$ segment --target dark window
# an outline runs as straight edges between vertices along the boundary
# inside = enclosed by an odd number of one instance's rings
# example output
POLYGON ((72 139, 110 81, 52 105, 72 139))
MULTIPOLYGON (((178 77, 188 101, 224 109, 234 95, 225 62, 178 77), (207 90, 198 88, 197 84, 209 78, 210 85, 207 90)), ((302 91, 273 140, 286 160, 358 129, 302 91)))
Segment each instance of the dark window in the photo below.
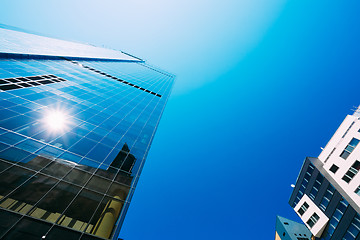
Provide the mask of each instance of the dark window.
MULTIPOLYGON (((34 205, 54 186, 57 181, 56 179, 52 178, 46 176, 41 174, 37 174, 29 179, 28 181, 23 184, 11 194, 9 196, 5 201, 14 201, 14 204, 10 204, 5 207, 14 211, 19 212, 25 213, 24 206, 16 206, 17 203, 23 203, 27 204, 34 205)), ((26 209, 29 210, 31 209, 26 209)))
POLYGON ((58 224, 68 227, 71 227, 72 223, 72 219, 83 222, 88 223, 96 209, 97 209, 98 204, 100 203, 102 199, 102 195, 84 189, 75 199, 67 209, 62 217, 58 220, 58 224))
POLYGON ((53 81, 47 80, 43 80, 41 81, 38 82, 42 84, 46 84, 55 83, 53 81))
POLYGON ((13 225, 20 217, 20 215, 12 213, 8 211, 5 211, 0 209, 0 236, 5 233, 8 229, 10 229, 13 225))
POLYGON ((16 89, 17 89, 22 87, 14 84, 9 84, 11 85, 0 85, 0 89, 4 91, 16 89))
POLYGON ((41 171, 44 173, 54 177, 61 178, 67 174, 71 169, 71 167, 65 164, 59 163, 61 162, 54 161, 44 169, 41 171))
POLYGON ((9 82, 2 80, 0 80, 0 85, 4 84, 8 84, 9 82))
POLYGON ((343 238, 343 240, 355 240, 359 234, 360 230, 360 215, 358 214, 356 214, 356 215, 353 219, 351 223, 348 227, 347 231, 343 238))
POLYGON ((333 214, 330 220, 329 221, 327 232, 325 234, 324 239, 330 239, 332 236, 342 217, 346 210, 348 206, 348 202, 346 200, 342 199, 338 204, 336 209, 333 214))
POLYGON ((44 75, 40 76, 36 76, 24 77, 12 78, 4 79, 0 80, 0 89, 4 91, 16 89, 21 88, 31 87, 33 86, 49 84, 60 81, 66 81, 63 79, 59 78, 54 75, 44 75), (47 80, 50 79, 54 81, 47 80))
POLYGON ((319 173, 312 188, 310 193, 309 196, 312 200, 314 200, 318 192, 318 190, 319 190, 324 178, 321 174, 322 173, 319 173))
POLYGON ((29 82, 30 85, 37 86, 42 84, 35 82, 29 82))
POLYGON ((358 161, 356 161, 349 169, 345 174, 342 179, 346 182, 349 183, 358 172, 360 168, 360 162, 358 161))
POLYGON ((315 225, 319 218, 319 217, 315 212, 309 219, 307 222, 307 223, 311 229, 314 225, 315 225))
POLYGON ((21 81, 14 78, 8 78, 10 79, 5 79, 8 81, 14 83, 20 82, 21 81))
POLYGON ((334 173, 336 173, 336 171, 340 168, 334 164, 333 164, 329 170, 334 173))
POLYGON ((3 239, 10 240, 19 239, 33 240, 37 240, 42 239, 42 238, 47 232, 50 228, 51 224, 39 221, 25 217, 18 223, 15 226, 9 233, 5 235, 3 239))
POLYGON ((335 189, 330 183, 324 195, 320 204, 320 208, 325 211, 335 191, 335 189))
POLYGON ((303 204, 298 211, 298 212, 300 215, 301 217, 309 207, 309 206, 305 201, 303 204))
POLYGON ((36 208, 32 210, 30 214, 31 216, 43 219, 47 221, 54 222, 60 217, 59 213, 63 212, 73 199, 80 190, 80 188, 70 184, 62 182, 60 182, 57 186, 47 193, 45 197, 41 199, 39 203, 37 203, 36 208))
POLYGON ((303 195, 306 188, 308 184, 309 180, 310 179, 314 169, 314 166, 311 164, 309 164, 307 171, 301 184, 301 186, 295 199, 292 206, 294 208, 300 200, 303 195))
POLYGON ((108 189, 111 182, 112 181, 107 180, 107 179, 96 176, 93 176, 87 184, 86 187, 87 188, 94 191, 101 193, 106 193, 107 189, 108 189))
POLYGON ((91 174, 87 173, 87 172, 75 169, 72 169, 70 173, 65 177, 65 180, 78 185, 83 186, 88 180, 91 176, 91 174))
POLYGON ((18 84, 24 87, 31 87, 31 85, 27 83, 20 83, 18 84))
POLYGON ((101 71, 95 69, 84 65, 81 65, 75 61, 69 61, 77 65, 79 65, 94 72, 98 73, 102 75, 118 81, 128 85, 144 91, 152 94, 156 96, 161 97, 161 95, 150 91, 140 87, 136 85, 120 79, 116 77, 110 75, 101 71))
POLYGON ((21 185, 31 177, 34 173, 34 172, 28 170, 17 166, 13 166, 1 174, 0 175, 0 195, 5 196, 11 192, 12 190, 21 185))
POLYGON ((341 154, 340 157, 344 158, 342 159, 347 159, 347 158, 355 148, 358 145, 359 141, 358 139, 354 138, 353 138, 341 154))
POLYGON ((79 239, 81 235, 81 233, 68 229, 61 227, 55 226, 55 227, 51 229, 51 231, 47 234, 45 239, 57 240, 72 239, 79 239))
POLYGON ((11 166, 13 166, 8 163, 4 161, 0 160, 0 172, 4 172, 3 171, 11 166))
POLYGON ((28 79, 33 80, 37 80, 44 79, 40 76, 34 76, 32 77, 27 77, 28 79))
POLYGON ((356 194, 360 196, 360 187, 359 185, 355 191, 356 194))

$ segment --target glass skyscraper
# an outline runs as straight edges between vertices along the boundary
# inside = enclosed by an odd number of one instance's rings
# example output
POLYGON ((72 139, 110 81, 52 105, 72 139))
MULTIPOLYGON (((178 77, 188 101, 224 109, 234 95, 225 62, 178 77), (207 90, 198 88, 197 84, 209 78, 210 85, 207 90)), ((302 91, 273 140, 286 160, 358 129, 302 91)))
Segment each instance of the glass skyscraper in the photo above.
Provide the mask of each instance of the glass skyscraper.
POLYGON ((143 60, 122 52, 54 39, 17 31, 8 27, 0 26, 0 239, 117 239, 123 221, 156 129, 168 98, 174 81, 173 75, 146 64, 143 60))

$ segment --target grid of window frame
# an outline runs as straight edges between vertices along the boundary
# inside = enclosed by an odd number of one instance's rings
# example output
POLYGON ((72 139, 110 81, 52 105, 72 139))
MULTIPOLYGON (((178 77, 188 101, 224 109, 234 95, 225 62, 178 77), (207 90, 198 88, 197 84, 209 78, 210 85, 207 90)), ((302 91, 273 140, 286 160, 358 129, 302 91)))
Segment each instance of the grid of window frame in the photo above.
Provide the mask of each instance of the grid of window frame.
POLYGON ((324 179, 323 175, 319 172, 317 177, 310 192, 309 197, 313 200, 315 199, 319 190, 324 179))
POLYGON ((297 195, 292 206, 293 207, 295 207, 302 197, 303 196, 309 181, 314 170, 314 166, 310 163, 308 166, 307 170, 304 177, 299 190, 297 195))
MULTIPOLYGON (((99 120, 95 118, 101 114, 103 115, 102 111, 99 109, 100 110, 99 114, 96 115, 91 117, 92 118, 88 119, 86 120, 91 124, 93 124, 99 121, 99 120), (94 121, 92 120, 93 118, 94 120, 94 121)), ((44 139, 40 132, 37 136, 37 138, 34 139, 40 141, 44 139)), ((11 108, 7 109, 6 110, 6 111, 12 113, 10 114, 14 114, 14 113, 11 108)), ((95 131, 100 130, 102 131, 101 134, 105 131, 100 129, 104 129, 100 126, 100 128, 96 128, 95 131)), ((104 118, 99 117, 100 121, 102 120, 106 122, 107 120, 108 119, 104 118)), ((10 122, 14 122, 13 119, 9 119, 8 121, 10 122)), ((134 136, 132 141, 133 143, 136 138, 136 136, 134 136)), ((131 121, 127 121, 129 124, 127 125, 131 126, 131 121)), ((128 134, 130 134, 134 131, 128 131, 128 134)), ((122 144, 118 147, 119 151, 122 145, 122 144)), ((109 123, 112 122, 108 116, 109 122, 109 123)), ((104 138, 104 140, 109 140, 109 138, 104 138)), ((121 121, 123 122, 120 125, 123 123, 126 123, 126 121, 121 121)), ((96 159, 92 159, 93 162, 95 160, 96 163, 96 159)), ((155 124, 154 123, 151 127, 155 126, 155 124)), ((81 125, 81 123, 79 120, 79 125, 81 125)), ((139 142, 137 143, 141 145, 141 142, 139 142)), ((96 105, 100 105, 99 104, 95 104, 95 106, 96 108, 96 105)), ((51 92, 47 92, 48 95, 51 92)), ((41 104, 41 101, 37 102, 41 104)), ((108 134, 111 135, 113 135, 113 133, 108 134)), ((58 137, 58 139, 61 139, 61 137, 58 137)), ((149 133, 148 136, 150 137, 149 133)), ((90 135, 86 135, 89 136, 90 138, 90 135)), ((32 137, 33 139, 33 136, 29 136, 32 137)), ((107 145, 106 143, 103 144, 107 145)), ((136 101, 136 100, 137 99, 133 100, 136 101)), ((123 109, 120 110, 123 111, 123 109)), ((119 109, 118 113, 120 111, 119 109)), ((141 130, 141 128, 138 129, 141 130)), ((92 138, 89 139, 92 140, 92 138)), ((92 104, 93 105, 94 107, 94 104, 92 104)), ((54 143, 57 144, 59 143, 54 143)), ((84 102, 83 100, 82 102, 84 102)), ((140 100, 139 102, 141 102, 140 100)), ((78 113, 77 115, 79 115, 78 113)), ((129 120, 131 120, 130 118, 129 120)), ((103 128, 105 129, 107 128, 103 128)), ((79 131, 78 129, 77 131, 79 131)), ((76 132, 75 134, 77 134, 76 132)), ((74 137, 73 139, 75 139, 74 137)), ((77 154, 76 152, 75 154, 77 154)), ((38 96, 38 93, 37 94, 38 96)), ((108 132, 108 129, 107 130, 108 132)), ((144 152, 143 153, 144 155, 144 152)))
POLYGON ((1 91, 5 91, 17 89, 42 85, 66 81, 65 79, 57 77, 58 76, 52 75, 43 75, 39 76, 29 76, 10 78, 0 79, 0 89, 1 91))
POLYGON ((301 216, 304 214, 309 207, 309 206, 305 201, 299 209, 298 212, 300 215, 301 216))
POLYGON ((343 215, 345 212, 349 204, 348 203, 345 199, 342 199, 338 204, 331 218, 330 219, 327 229, 325 233, 323 233, 324 237, 323 239, 325 240, 329 240, 332 236, 343 215))
POLYGON ((340 157, 346 160, 348 157, 352 152, 358 144, 360 141, 360 140, 359 140, 355 138, 353 138, 346 147, 340 155, 340 157))
POLYGON ((360 184, 354 192, 359 196, 360 196, 360 184))
MULTIPOLYGON (((31 74, 42 75, 51 73, 68 80, 38 87, 11 91, 0 91, 0 157, 10 161, 0 161, 0 177, 16 168, 28 173, 27 177, 21 181, 0 198, 0 204, 5 203, 9 211, 14 211, 23 215, 13 225, 8 234, 19 224, 35 214, 44 221, 48 221, 46 216, 50 214, 41 215, 43 201, 54 192, 58 185, 68 186, 76 192, 68 206, 54 222, 63 225, 68 213, 78 197, 85 191, 99 197, 99 203, 94 209, 93 215, 89 217, 88 221, 95 221, 96 217, 106 201, 113 201, 117 204, 123 202, 119 216, 122 220, 127 209, 153 136, 168 97, 174 78, 157 73, 153 77, 150 69, 146 68, 143 75, 126 75, 132 80, 152 86, 161 92, 165 97, 156 97, 126 85, 121 87, 117 82, 102 78, 87 70, 69 63, 63 60, 32 60, 0 59, 1 66, 0 77, 15 78, 31 74), (45 134, 46 130, 39 131, 41 127, 37 117, 41 115, 41 111, 57 105, 59 101, 72 108, 71 114, 74 122, 65 133, 50 137, 45 134), (34 207, 25 211, 25 207, 29 207, 29 203, 11 201, 16 194, 36 177, 50 182, 39 197, 31 202, 34 207), (101 150, 110 151, 106 157, 113 160, 118 152, 122 152, 127 156, 132 155, 136 157, 135 165, 127 172, 120 168, 113 168, 105 159, 95 159, 96 155, 90 155, 101 150), (119 199, 115 198, 115 191, 121 186, 128 195, 119 199), (75 148, 91 146, 85 153, 75 152, 75 148), (71 175, 75 172, 84 178, 75 181, 71 175), (44 156, 37 164, 32 164, 33 159, 40 156, 44 156), (71 136, 71 141, 63 141, 66 135, 71 136), (118 102, 122 102, 122 108, 116 107, 118 102), (130 151, 123 151, 125 143, 130 151), (27 121, 18 121, 19 115, 27 121), (86 139, 86 143, 82 143, 81 139, 86 139), (23 125, 14 125, 15 122, 23 125), (116 114, 121 114, 119 119, 116 114), (100 182, 107 184, 96 184, 100 182)), ((133 62, 130 66, 135 73, 144 66, 133 62)), ((46 235, 59 230, 53 222, 46 235)), ((106 67, 108 63, 94 61, 90 63, 106 67)), ((123 64, 112 62, 111 66, 117 66, 123 64)), ((74 228, 73 224, 66 227, 74 228)), ((81 236, 88 234, 83 231, 81 236)), ((117 225, 122 225, 120 220, 117 225)))
POLYGON ((354 217, 352 221, 349 225, 345 234, 343 238, 343 240, 355 240, 359 234, 360 230, 360 215, 357 213, 354 217))
POLYGON ((360 162, 356 160, 354 163, 345 174, 342 178, 342 180, 343 180, 348 183, 353 179, 360 169, 360 162))
POLYGON ((335 190, 335 189, 329 182, 329 184, 324 195, 323 196, 319 207, 324 211, 325 211, 334 194, 335 190))
POLYGON ((161 95, 144 88, 143 88, 139 86, 119 78, 113 76, 98 70, 88 66, 81 64, 76 61, 71 60, 67 60, 70 62, 78 65, 92 71, 107 77, 118 81, 120 82, 128 85, 146 92, 154 95, 158 97, 161 97, 161 95))
POLYGON ((312 213, 314 214, 308 219, 307 224, 311 229, 316 223, 319 219, 319 217, 316 213, 312 213))

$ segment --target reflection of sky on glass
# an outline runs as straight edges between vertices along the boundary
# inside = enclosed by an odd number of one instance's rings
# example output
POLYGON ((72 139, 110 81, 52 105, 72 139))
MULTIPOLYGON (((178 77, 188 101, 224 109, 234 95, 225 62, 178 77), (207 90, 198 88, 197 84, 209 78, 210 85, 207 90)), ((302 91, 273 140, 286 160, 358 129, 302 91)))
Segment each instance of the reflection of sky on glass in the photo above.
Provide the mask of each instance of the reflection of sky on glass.
POLYGON ((282 0, 224 1, 109 1, 35 1, 5 0, 0 9, 0 22, 63 38, 113 47, 140 57, 177 75, 176 84, 161 121, 120 236, 127 239, 273 239, 276 214, 299 221, 296 215, 287 203, 303 160, 307 156, 317 156, 353 106, 359 104, 359 48, 360 36, 358 11, 360 4, 356 1, 286 1, 282 0))
POLYGON ((43 121, 46 126, 48 131, 53 132, 57 132, 61 131, 62 132, 66 132, 69 127, 68 125, 70 124, 70 118, 64 110, 51 109, 46 111, 43 121))

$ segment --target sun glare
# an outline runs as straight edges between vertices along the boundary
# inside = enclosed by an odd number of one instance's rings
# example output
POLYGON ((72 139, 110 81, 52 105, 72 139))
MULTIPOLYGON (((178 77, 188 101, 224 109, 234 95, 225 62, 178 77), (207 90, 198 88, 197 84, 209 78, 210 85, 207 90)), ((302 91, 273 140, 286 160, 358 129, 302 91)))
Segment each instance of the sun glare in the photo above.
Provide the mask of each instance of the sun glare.
POLYGON ((52 131, 63 131, 67 128, 68 122, 68 117, 66 113, 62 111, 58 110, 51 110, 53 111, 48 111, 45 116, 44 121, 48 129, 52 131))

